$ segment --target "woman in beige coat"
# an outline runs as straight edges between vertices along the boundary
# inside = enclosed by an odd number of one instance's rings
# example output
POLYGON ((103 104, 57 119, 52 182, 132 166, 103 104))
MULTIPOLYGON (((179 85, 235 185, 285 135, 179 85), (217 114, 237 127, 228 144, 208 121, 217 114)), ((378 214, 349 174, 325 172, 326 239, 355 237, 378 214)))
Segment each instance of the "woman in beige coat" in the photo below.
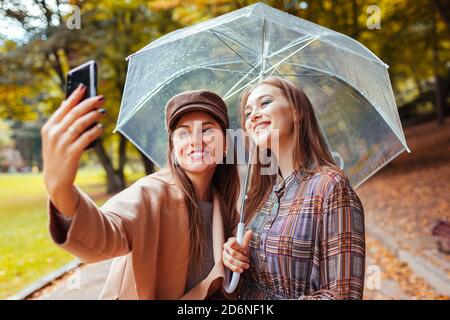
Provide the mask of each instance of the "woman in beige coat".
POLYGON ((224 270, 221 257, 223 242, 228 238, 237 214, 235 208, 239 190, 238 176, 235 164, 225 164, 226 133, 229 123, 226 105, 220 97, 210 91, 188 91, 173 97, 166 106, 166 124, 169 136, 168 168, 142 178, 121 192, 113 196, 100 208, 81 190, 74 183, 80 157, 85 147, 102 134, 102 126, 96 126, 84 131, 103 117, 104 109, 98 109, 103 103, 103 97, 95 97, 79 102, 86 88, 80 87, 63 103, 42 128, 44 173, 45 186, 48 192, 48 206, 51 237, 57 245, 88 263, 114 258, 106 284, 101 294, 100 299, 205 299, 221 293, 224 270))

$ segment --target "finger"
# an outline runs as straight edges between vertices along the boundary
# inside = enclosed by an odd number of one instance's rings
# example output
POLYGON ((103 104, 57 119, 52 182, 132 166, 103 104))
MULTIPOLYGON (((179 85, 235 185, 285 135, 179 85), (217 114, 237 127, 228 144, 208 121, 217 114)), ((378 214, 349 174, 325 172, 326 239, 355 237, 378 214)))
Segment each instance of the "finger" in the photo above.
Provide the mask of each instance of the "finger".
POLYGON ((246 254, 248 253, 248 249, 252 235, 252 231, 250 230, 248 230, 244 235, 243 241, 243 245, 242 246, 244 249, 246 254))
POLYGON ((237 240, 230 242, 229 246, 228 247, 232 249, 236 250, 242 253, 243 254, 245 254, 245 249, 240 245, 239 244, 237 241, 237 240))
POLYGON ((229 258, 226 254, 225 252, 222 259, 224 266, 225 266, 229 269, 234 272, 238 272, 239 273, 243 272, 243 269, 239 267, 234 265, 235 264, 230 263, 229 258))
POLYGON ((223 249, 229 250, 231 249, 238 250, 240 246, 239 245, 237 242, 237 238, 235 237, 230 237, 227 242, 223 245, 223 249))
POLYGON ((75 153, 76 155, 80 155, 89 144, 91 143, 103 133, 103 127, 101 124, 97 124, 97 125, 85 132, 77 139, 74 142, 69 148, 69 152, 71 153, 75 153))
POLYGON ((233 241, 235 241, 236 237, 231 237, 227 240, 226 244, 225 242, 223 246, 225 249, 225 247, 229 247, 230 243, 233 241))
POLYGON ((247 269, 249 268, 249 264, 245 262, 239 260, 233 257, 226 252, 225 252, 223 256, 225 260, 229 262, 230 264, 243 269, 247 269))
POLYGON ((84 96, 86 91, 86 87, 81 84, 71 93, 71 94, 67 99, 62 102, 59 108, 55 111, 51 117, 50 116, 49 122, 54 123, 60 122, 69 111, 75 106, 76 106, 83 97, 84 96))
POLYGON ((103 96, 98 96, 90 98, 84 100, 70 110, 64 117, 61 121, 60 126, 61 130, 65 131, 70 126, 74 123, 77 119, 86 114, 94 109, 96 109, 101 106, 104 102, 103 96))
POLYGON ((226 267, 232 271, 232 272, 236 272, 241 273, 243 272, 243 269, 235 266, 229 263, 228 261, 224 260, 223 262, 225 266, 226 267))
POLYGON ((249 260, 246 255, 236 250, 229 248, 228 248, 224 250, 228 253, 227 254, 234 258, 247 263, 249 262, 249 260))
POLYGON ((98 122, 104 115, 104 113, 101 113, 100 110, 94 110, 79 118, 70 126, 75 132, 70 131, 69 129, 65 132, 61 141, 63 145, 72 143, 75 140, 86 130, 96 122, 98 122))

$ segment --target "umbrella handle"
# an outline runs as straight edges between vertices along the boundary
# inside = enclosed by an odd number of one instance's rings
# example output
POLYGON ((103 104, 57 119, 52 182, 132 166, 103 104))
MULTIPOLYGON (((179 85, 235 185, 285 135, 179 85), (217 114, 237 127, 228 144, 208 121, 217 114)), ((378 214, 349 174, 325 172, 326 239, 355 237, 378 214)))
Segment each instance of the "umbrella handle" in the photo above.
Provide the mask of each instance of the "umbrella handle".
MULTIPOLYGON (((233 272, 232 278, 230 282, 224 288, 227 293, 233 293, 237 287, 238 284, 240 279, 240 273, 236 272, 233 272)), ((243 245, 243 238, 245 226, 246 225, 242 222, 238 224, 237 233, 237 241, 239 245, 243 245)))

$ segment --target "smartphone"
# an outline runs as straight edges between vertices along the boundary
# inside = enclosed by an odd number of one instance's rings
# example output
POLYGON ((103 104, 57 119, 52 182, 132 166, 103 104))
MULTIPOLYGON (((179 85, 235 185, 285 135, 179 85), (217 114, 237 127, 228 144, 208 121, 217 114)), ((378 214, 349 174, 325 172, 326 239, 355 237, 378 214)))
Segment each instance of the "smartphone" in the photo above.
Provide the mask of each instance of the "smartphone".
MULTIPOLYGON (((80 101, 97 95, 97 65, 94 60, 90 60, 75 68, 70 70, 67 74, 66 83, 66 98, 80 85, 78 84, 83 84, 86 88, 85 95, 80 101)), ((89 145, 85 149, 89 149, 95 147, 98 139, 96 139, 89 145)), ((84 131, 86 131, 98 124, 96 122, 89 127, 84 131)))

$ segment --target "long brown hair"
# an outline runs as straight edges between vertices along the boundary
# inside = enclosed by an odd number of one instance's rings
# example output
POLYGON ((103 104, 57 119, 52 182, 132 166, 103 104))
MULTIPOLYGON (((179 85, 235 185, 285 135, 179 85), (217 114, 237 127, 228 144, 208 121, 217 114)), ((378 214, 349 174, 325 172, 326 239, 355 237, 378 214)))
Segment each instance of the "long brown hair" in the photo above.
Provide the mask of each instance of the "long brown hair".
MULTIPOLYGON (((196 271, 201 271, 202 261, 204 254, 202 249, 202 245, 205 241, 203 232, 204 228, 204 222, 197 203, 197 199, 193 185, 183 168, 173 160, 173 144, 171 133, 169 138, 168 159, 169 167, 184 195, 188 213, 190 249, 189 256, 190 262, 196 271)), ((227 164, 224 158, 222 163, 217 164, 212 180, 212 186, 216 190, 218 195, 226 239, 231 236, 237 217, 236 205, 239 193, 239 178, 236 163, 236 155, 233 164, 227 164)), ((226 139, 226 128, 221 126, 224 137, 226 139)), ((222 122, 218 121, 219 125, 222 122)), ((234 156, 237 153, 233 152, 234 156)))
MULTIPOLYGON (((280 89, 283 95, 288 101, 292 108, 294 123, 294 133, 295 139, 293 151, 294 169, 303 169, 308 172, 318 172, 322 166, 331 166, 341 172, 341 171, 336 165, 329 151, 315 115, 311 102, 302 89, 297 86, 289 80, 274 76, 270 76, 265 79, 246 89, 242 94, 240 100, 241 127, 245 129, 245 108, 249 96, 257 86, 264 84, 271 85, 280 89)), ((257 160, 255 164, 252 164, 251 173, 250 186, 245 208, 245 222, 248 223, 264 202, 266 198, 272 190, 275 181, 276 175, 261 175, 261 170, 262 166, 259 160, 260 151, 257 147, 255 155, 257 160)))

